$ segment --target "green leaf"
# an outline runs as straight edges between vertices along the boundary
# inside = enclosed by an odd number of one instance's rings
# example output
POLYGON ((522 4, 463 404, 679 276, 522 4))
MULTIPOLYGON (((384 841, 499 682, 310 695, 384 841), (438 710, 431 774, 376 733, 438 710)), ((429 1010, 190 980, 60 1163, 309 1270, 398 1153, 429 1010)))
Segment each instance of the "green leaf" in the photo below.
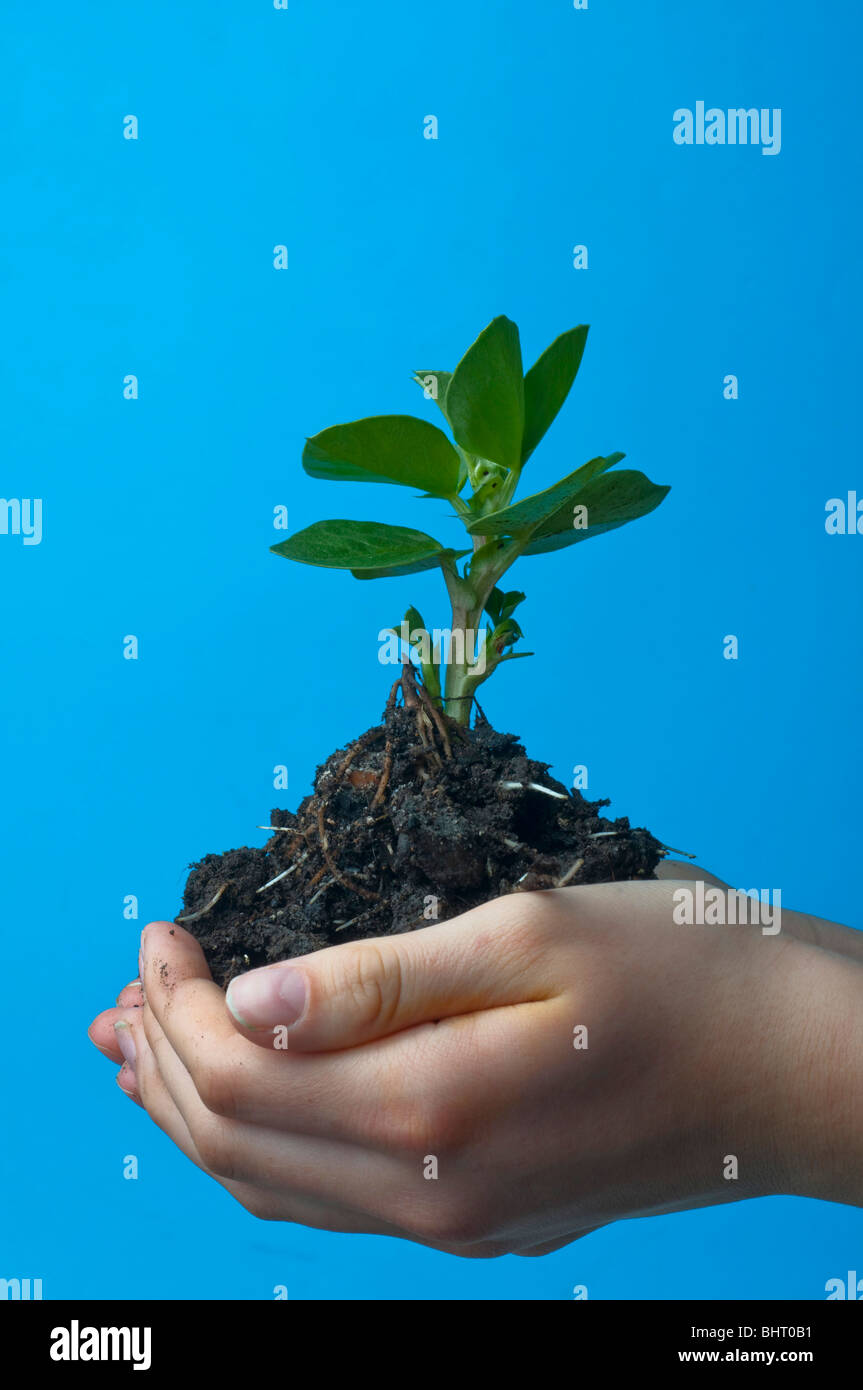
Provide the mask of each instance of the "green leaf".
POLYGON ((572 504, 549 518, 538 527, 523 554, 534 555, 560 549, 617 528, 648 514, 658 507, 670 490, 669 486, 653 484, 643 473, 633 470, 623 470, 619 472, 594 478, 576 495, 575 504, 586 508, 587 526, 580 528, 573 525, 574 515, 572 504))
POLYGON ((521 602, 525 600, 526 595, 519 591, 512 591, 504 592, 498 588, 494 588, 486 601, 485 610, 489 615, 495 625, 510 617, 521 602))
POLYGON ((505 648, 513 644, 524 636, 518 623, 511 617, 495 625, 490 641, 493 651, 498 655, 502 654, 505 648))
POLYGON ((498 316, 486 327, 459 362, 448 385, 446 400, 446 412, 456 440, 461 447, 472 454, 516 470, 520 467, 525 410, 521 352, 517 326, 505 316, 498 316))
POLYGON ((436 567, 445 558, 467 553, 448 550, 427 534, 412 529, 368 521, 327 520, 318 522, 271 548, 274 553, 301 563, 329 568, 348 569, 358 578, 371 578, 415 573, 436 567))
POLYGON ((588 325, 581 325, 559 336, 545 351, 526 375, 524 381, 524 407, 525 419, 521 461, 523 465, 548 429, 560 410, 572 386, 580 366, 588 334, 588 325))
POLYGON ((518 606, 525 600, 526 596, 522 591, 508 591, 503 594, 500 609, 500 620, 509 618, 518 606))
POLYGON ((419 370, 414 373, 414 379, 422 388, 427 399, 433 399, 447 420, 449 419, 446 408, 446 397, 449 384, 452 377, 452 372, 433 370, 419 370))
MULTIPOLYGON (((410 607, 406 610, 402 623, 407 625, 408 636, 410 636, 410 632, 419 629, 425 630, 425 625, 422 617, 418 610, 414 607, 410 607)), ((394 633, 400 640, 402 637, 402 625, 397 625, 385 630, 394 633)))
POLYGON ((407 621, 409 633, 418 629, 424 631, 426 630, 425 623, 423 617, 415 607, 411 606, 406 611, 404 621, 407 621))
POLYGON ((412 487, 436 497, 450 497, 457 491, 462 467, 458 453, 442 431, 428 422, 413 416, 395 415, 371 417, 350 423, 331 427, 308 439, 303 454, 303 467, 311 476, 330 480, 394 483, 412 487))
POLYGON ((595 458, 548 489, 529 496, 507 508, 482 517, 464 521, 469 533, 491 536, 502 535, 522 536, 531 534, 545 520, 569 508, 569 525, 572 521, 571 502, 591 479, 613 467, 625 457, 621 452, 610 456, 595 458))
POLYGON ((353 577, 361 580, 408 575, 432 568, 439 564, 443 567, 445 561, 454 561, 469 553, 468 551, 457 551, 450 549, 442 549, 434 563, 419 563, 411 562, 403 566, 397 567, 390 565, 385 565, 380 568, 366 569, 355 568, 351 570, 353 577))
MULTIPOLYGON (((449 419, 446 406, 446 397, 449 384, 452 377, 452 372, 434 370, 421 370, 414 373, 414 380, 422 387, 424 392, 434 390, 435 394, 429 397, 435 401, 448 423, 449 419)), ((469 476, 468 462, 460 450, 459 457, 460 468, 458 485, 454 492, 460 492, 469 476)))
POLYGON ((491 592, 485 604, 485 611, 489 616, 495 625, 500 621, 503 596, 503 592, 499 589, 495 587, 491 592))

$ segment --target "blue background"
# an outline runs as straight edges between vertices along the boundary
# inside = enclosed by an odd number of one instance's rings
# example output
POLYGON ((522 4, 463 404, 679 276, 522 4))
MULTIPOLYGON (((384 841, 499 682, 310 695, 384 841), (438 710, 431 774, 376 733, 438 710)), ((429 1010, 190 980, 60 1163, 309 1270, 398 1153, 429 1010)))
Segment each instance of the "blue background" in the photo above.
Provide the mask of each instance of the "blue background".
POLYGON ((317 763, 379 717, 390 676, 377 662, 377 631, 415 602, 434 626, 447 621, 435 575, 359 586, 346 576, 292 566, 271 555, 273 506, 288 505, 292 530, 327 515, 380 516, 456 538, 444 506, 393 488, 339 488, 306 478, 298 463, 305 434, 372 412, 437 415, 409 378, 414 367, 450 367, 494 314, 516 319, 528 364, 565 327, 593 324, 583 368, 569 403, 530 465, 536 488, 614 448, 673 492, 658 513, 593 545, 522 562, 523 624, 535 659, 505 667, 483 693, 490 718, 517 731, 565 782, 586 762, 592 792, 739 885, 781 887, 784 903, 855 924, 858 833, 861 537, 825 535, 824 502, 859 487, 858 8, 800 0, 689 0, 514 3, 293 0, 285 14, 268 3, 45 4, 3 16, 2 495, 45 499, 42 545, 0 535, 2 613, 3 1212, 1 1274, 43 1278, 45 1297, 267 1297, 282 1283, 293 1297, 569 1298, 576 1283, 596 1297, 823 1298, 825 1280, 863 1266, 863 1211, 783 1198, 613 1226, 543 1260, 462 1261, 403 1243, 259 1224, 191 1166, 117 1088, 84 1029, 135 972, 139 926, 178 911, 186 864, 206 852, 262 840, 276 763, 290 768, 290 806, 305 794, 317 763), (674 145, 671 114, 700 100, 720 106, 782 107, 782 153, 674 145), (138 1155, 140 1180, 123 1180, 123 1155, 138 1155), (140 921, 123 920, 124 895, 140 898, 140 921), (740 400, 723 400, 725 374, 739 375, 740 400), (722 638, 739 636, 740 660, 723 660, 722 638), (138 635, 140 660, 123 660, 122 638, 138 635), (571 267, 576 243, 589 246, 589 271, 571 267), (276 244, 289 246, 290 270, 272 269, 276 244), (138 142, 122 138, 124 115, 140 119, 138 142), (140 399, 122 399, 126 374, 139 376, 140 399), (440 119, 438 142, 422 138, 424 116, 440 119))

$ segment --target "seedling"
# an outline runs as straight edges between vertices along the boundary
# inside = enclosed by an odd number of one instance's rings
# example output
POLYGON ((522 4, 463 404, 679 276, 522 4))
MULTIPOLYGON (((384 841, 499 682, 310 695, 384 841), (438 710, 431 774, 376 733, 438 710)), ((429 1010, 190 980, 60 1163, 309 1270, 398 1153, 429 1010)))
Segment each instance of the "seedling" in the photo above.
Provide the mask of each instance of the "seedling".
POLYGON ((410 607, 394 635, 406 642, 422 673, 422 682, 431 701, 459 724, 468 724, 475 691, 502 663, 533 654, 511 650, 524 636, 514 614, 526 595, 497 587, 517 559, 565 548, 619 527, 654 510, 669 491, 636 470, 618 470, 622 452, 594 458, 549 488, 514 501, 524 467, 560 410, 579 371, 589 328, 583 324, 560 335, 524 375, 518 328, 508 317, 498 316, 483 330, 452 372, 419 370, 413 378, 440 409, 453 437, 424 419, 405 415, 376 416, 328 428, 307 440, 301 462, 312 477, 342 482, 394 483, 420 490, 424 498, 446 499, 467 533, 467 549, 451 549, 424 532, 377 521, 323 520, 271 548, 279 555, 305 564, 349 570, 357 580, 402 576, 439 567, 451 601, 451 626, 430 632, 416 608, 410 607))
POLYGON ((418 370, 413 378, 440 409, 450 433, 414 416, 378 416, 328 428, 306 441, 302 464, 311 476, 337 481, 401 484, 448 505, 468 537, 458 550, 423 532, 380 521, 321 520, 272 549, 304 564, 347 570, 361 580, 441 570, 451 602, 451 626, 430 632, 417 608, 409 607, 401 625, 378 634, 401 669, 389 692, 382 720, 330 754, 318 768, 312 792, 292 811, 276 807, 262 828, 272 832, 267 846, 206 855, 190 868, 180 922, 198 937, 215 977, 224 985, 238 970, 298 956, 328 945, 416 929, 454 917, 504 894, 650 877, 667 848, 645 828, 602 816, 607 799, 592 801, 552 778, 549 764, 532 759, 514 734, 498 730, 484 717, 469 726, 478 688, 502 663, 522 657, 522 631, 515 615, 526 596, 500 583, 517 559, 566 548, 653 511, 669 490, 635 471, 619 470, 622 453, 594 458, 550 488, 515 500, 523 469, 563 405, 579 370, 588 330, 578 326, 559 336, 524 375, 517 326, 499 316, 478 337, 453 372, 418 370))

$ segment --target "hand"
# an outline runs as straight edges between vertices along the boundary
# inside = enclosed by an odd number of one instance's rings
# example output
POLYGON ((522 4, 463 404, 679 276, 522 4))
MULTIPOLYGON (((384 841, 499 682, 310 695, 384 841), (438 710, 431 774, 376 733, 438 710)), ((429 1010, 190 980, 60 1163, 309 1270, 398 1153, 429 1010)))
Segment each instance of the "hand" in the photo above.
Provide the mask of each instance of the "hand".
MULTIPOLYGON (((126 1039, 121 1083, 185 1153, 258 1216, 338 1230, 394 1234, 461 1255, 542 1254, 611 1221, 776 1193, 794 1193, 863 1204, 863 969, 857 932, 785 911, 780 935, 764 936, 756 926, 681 926, 673 923, 674 881, 591 886, 507 897, 416 933, 339 946, 243 976, 231 986, 230 1002, 246 1024, 235 1023, 193 937, 167 923, 152 924, 142 936, 143 1006, 137 985, 92 1024, 93 1040, 120 1061, 113 1032, 126 1039)), ((686 867, 679 878, 708 876, 686 867)))

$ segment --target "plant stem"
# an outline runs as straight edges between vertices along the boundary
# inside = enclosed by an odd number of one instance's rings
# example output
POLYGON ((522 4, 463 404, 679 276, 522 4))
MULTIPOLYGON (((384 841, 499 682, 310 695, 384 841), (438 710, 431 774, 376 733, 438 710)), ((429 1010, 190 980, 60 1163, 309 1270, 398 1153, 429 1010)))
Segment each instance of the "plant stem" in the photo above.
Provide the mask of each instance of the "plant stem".
POLYGON ((453 637, 447 657, 443 702, 445 712, 459 724, 469 727, 474 691, 488 672, 488 666, 479 671, 477 659, 479 652, 484 652, 486 662, 493 658, 487 647, 481 647, 478 640, 485 604, 498 582, 519 556, 528 538, 518 544, 502 545, 497 562, 488 562, 476 577, 461 577, 453 563, 442 567, 452 606, 450 629, 453 637), (462 661, 454 661, 454 649, 457 632, 462 634, 462 661))
POLYGON ((453 607, 451 626, 452 636, 446 669, 444 693, 444 709, 459 724, 469 727, 472 704, 471 676, 476 673, 476 644, 481 610, 453 607), (460 633, 463 644, 462 661, 455 661, 455 648, 460 633))

